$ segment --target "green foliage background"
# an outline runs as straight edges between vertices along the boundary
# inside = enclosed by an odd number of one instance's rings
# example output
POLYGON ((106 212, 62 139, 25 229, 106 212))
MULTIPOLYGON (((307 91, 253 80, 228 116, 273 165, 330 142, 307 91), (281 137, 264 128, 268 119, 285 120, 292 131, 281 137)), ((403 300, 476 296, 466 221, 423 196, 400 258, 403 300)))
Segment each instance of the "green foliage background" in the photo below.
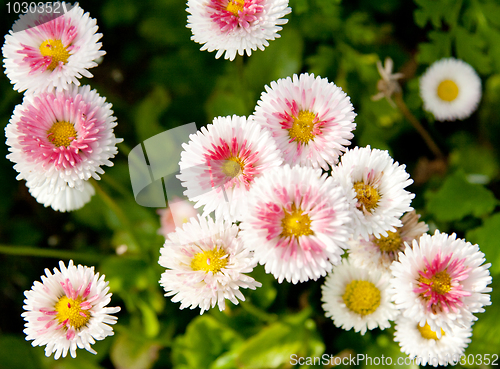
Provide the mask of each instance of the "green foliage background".
MULTIPOLYGON (((264 287, 247 293, 248 300, 223 312, 214 309, 200 317, 197 311, 178 310, 178 305, 165 298, 158 282, 162 269, 157 262, 163 238, 156 233, 160 222, 155 210, 135 204, 128 175, 127 156, 130 149, 153 135, 188 122, 206 125, 217 115, 250 115, 266 83, 300 72, 315 73, 341 86, 350 97, 357 113, 354 144, 388 150, 395 160, 405 164, 415 182, 409 189, 417 195, 412 204, 430 226, 479 244, 487 259, 493 279, 492 305, 478 318, 467 354, 500 354, 499 290, 500 270, 500 186, 499 166, 500 124, 500 3, 496 0, 289 0, 293 10, 278 40, 272 41, 267 49, 234 61, 216 60, 213 53, 200 52, 186 26, 186 3, 178 0, 84 0, 79 4, 97 20, 106 56, 100 66, 91 70, 95 78, 85 81, 113 104, 118 123, 116 135, 125 139, 111 169, 107 168, 91 202, 80 210, 66 214, 44 208, 32 198, 7 159, 0 160, 0 286, 2 301, 0 308, 0 368, 20 369, 174 368, 178 369, 291 368, 290 355, 306 356, 364 354, 375 356, 403 356, 392 339, 393 329, 369 331, 365 336, 335 328, 320 306, 320 280, 297 285, 279 284, 259 266, 252 274, 264 287), (79 349, 77 359, 45 359, 42 347, 33 348, 24 340, 22 310, 24 294, 46 269, 56 267, 59 259, 93 266, 106 275, 113 293, 112 305, 122 306, 114 336, 95 344, 96 356, 79 349), (418 91, 418 78, 433 61, 452 55, 474 66, 483 81, 483 97, 478 111, 465 121, 435 122, 431 114, 424 113, 418 91), (437 161, 402 113, 384 101, 371 101, 379 77, 375 62, 392 56, 397 70, 404 72, 403 91, 406 104, 431 134, 447 157, 446 163, 437 161), (115 250, 125 243, 129 250, 121 256, 115 250)), ((22 95, 13 91, 7 77, 0 76, 0 125, 7 125, 15 105, 21 103, 22 95)), ((5 35, 18 15, 7 13, 5 2, 0 10, 0 27, 5 35)), ((7 145, 0 145, 0 157, 7 155, 7 145)))

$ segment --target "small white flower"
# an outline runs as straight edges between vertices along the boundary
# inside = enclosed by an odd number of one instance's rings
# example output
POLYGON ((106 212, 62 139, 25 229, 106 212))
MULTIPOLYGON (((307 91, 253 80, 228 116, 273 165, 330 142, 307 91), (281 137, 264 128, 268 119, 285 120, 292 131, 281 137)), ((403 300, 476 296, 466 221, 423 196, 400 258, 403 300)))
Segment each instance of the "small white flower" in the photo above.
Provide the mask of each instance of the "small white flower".
POLYGON ((368 146, 363 148, 356 147, 347 151, 341 158, 339 165, 333 169, 332 175, 337 177, 339 181, 351 202, 351 210, 354 222, 354 237, 360 236, 368 241, 370 235, 377 237, 388 236, 387 231, 396 232, 395 228, 403 225, 400 218, 404 213, 412 210, 410 204, 415 195, 403 189, 413 183, 405 169, 405 165, 400 165, 391 158, 387 151, 372 149, 368 146))
POLYGON ((105 307, 111 300, 108 283, 104 280, 105 276, 94 272, 94 267, 90 268, 82 265, 74 266, 71 259, 67 268, 61 260, 59 264, 60 271, 55 267, 53 275, 47 268, 45 272, 46 276, 41 277, 42 282, 35 281, 30 291, 25 291, 24 310, 26 310, 22 315, 26 322, 24 331, 27 340, 33 340, 32 346, 46 346, 45 351, 46 356, 50 356, 54 353, 54 358, 65 357, 69 351, 72 358, 76 357, 76 348, 83 348, 92 353, 97 354, 91 347, 95 342, 113 334, 113 329, 108 325, 116 323, 117 317, 109 315, 120 311, 120 307, 105 307))
POLYGON ((288 19, 281 19, 292 11, 288 6, 288 0, 188 0, 188 28, 191 28, 193 35, 191 39, 202 45, 201 50, 206 50, 210 52, 217 50, 216 57, 217 59, 225 53, 224 58, 232 61, 237 53, 242 56, 245 52, 249 57, 257 48, 262 50, 269 45, 269 41, 281 36, 277 33, 282 29, 281 25, 287 24, 288 19))
POLYGON ((381 236, 378 238, 372 235, 366 240, 360 237, 349 242, 349 258, 354 266, 362 267, 370 270, 377 269, 381 272, 391 273, 390 267, 393 261, 398 259, 399 252, 404 250, 405 242, 410 243, 415 239, 419 239, 422 234, 427 232, 429 228, 424 222, 418 222, 420 216, 413 211, 405 214, 401 219, 403 226, 396 228, 396 232, 387 231, 388 236, 381 236))
POLYGON ((457 119, 464 119, 468 117, 476 110, 482 95, 481 88, 481 80, 473 68, 468 64, 460 60, 452 58, 442 59, 432 64, 420 78, 420 94, 424 104, 424 109, 432 113, 438 121, 453 121, 457 119))
POLYGON ((325 78, 315 77, 306 73, 271 82, 270 87, 265 86, 266 92, 262 93, 254 112, 255 120, 262 125, 270 130, 284 156, 285 163, 292 165, 296 164, 329 170, 328 165, 336 164, 340 155, 345 151, 353 136, 352 132, 356 126, 354 122, 355 114, 349 97, 337 86, 325 78))
POLYGON ((460 361, 465 349, 471 341, 472 331, 471 326, 463 327, 455 327, 453 331, 447 333, 441 332, 441 338, 438 338, 436 332, 432 331, 427 323, 422 327, 412 319, 401 316, 399 316, 395 323, 395 328, 394 341, 399 343, 402 352, 408 354, 411 359, 415 359, 414 364, 426 366, 428 364, 433 366, 455 364, 460 361))
POLYGON ((88 78, 94 77, 87 69, 97 66, 96 60, 106 53, 100 49, 102 45, 99 41, 103 34, 96 33, 98 29, 95 18, 90 18, 89 13, 85 13, 77 4, 71 5, 64 2, 52 2, 53 8, 61 11, 59 14, 54 13, 50 15, 44 12, 29 12, 21 16, 5 39, 3 50, 5 72, 16 90, 21 92, 27 89, 27 93, 37 93, 55 88, 60 89, 66 89, 72 84, 81 85, 78 79, 84 76, 88 78), (67 12, 62 11, 68 8, 67 12))
POLYGON ((391 281, 391 290, 392 298, 405 317, 409 317, 422 326, 427 323, 440 337, 440 329, 447 333, 453 331, 455 327, 467 327, 478 318, 472 314, 484 311, 483 306, 491 305, 489 293, 492 289, 487 286, 492 280, 488 269, 492 264, 483 264, 485 260, 483 253, 479 251, 478 245, 474 245, 462 239, 457 239, 455 233, 450 236, 437 230, 433 236, 426 234, 422 235, 418 242, 414 239, 412 248, 407 244, 404 253, 399 253, 399 261, 395 261, 391 267, 393 277, 391 281))
POLYGON ((51 206, 54 210, 62 212, 71 211, 79 209, 89 202, 91 198, 95 193, 94 187, 87 181, 84 181, 82 190, 67 186, 50 191, 50 185, 46 184, 38 186, 31 186, 30 182, 25 183, 32 196, 40 203, 46 207, 51 206))
POLYGON ((222 221, 215 222, 210 218, 203 218, 198 216, 169 234, 164 246, 160 249, 161 255, 159 259, 159 264, 167 269, 161 276, 160 283, 166 292, 165 296, 172 296, 172 302, 181 302, 181 309, 188 307, 192 309, 200 307, 200 314, 218 304, 220 311, 225 310, 225 299, 237 304, 239 300, 246 300, 239 288, 247 288, 254 289, 262 284, 245 274, 251 272, 255 265, 250 251, 243 247, 243 243, 238 236, 238 227, 228 222, 222 221))
POLYGON ((54 194, 64 190, 68 187, 75 188, 81 192, 89 192, 85 182, 92 177, 98 180, 104 172, 101 166, 110 166, 114 164, 109 160, 117 154, 116 144, 123 140, 116 138, 113 131, 116 124, 110 104, 94 90, 88 86, 78 87, 73 85, 66 90, 47 92, 36 95, 26 95, 22 104, 16 106, 12 117, 5 129, 10 153, 6 157, 15 163, 14 168, 19 174, 17 180, 26 179, 31 190, 39 186, 44 186, 37 193, 54 194))
POLYGON ((379 73, 382 78, 378 81, 377 85, 378 93, 370 98, 375 101, 379 100, 385 97, 392 106, 395 107, 395 104, 391 98, 393 94, 401 91, 401 87, 397 80, 405 76, 401 73, 392 73, 393 65, 393 61, 389 56, 385 60, 384 65, 378 60, 376 65, 379 73))
POLYGON ((358 268, 351 265, 347 259, 343 259, 341 264, 334 267, 332 272, 328 275, 322 288, 322 304, 326 316, 331 318, 336 326, 348 330, 354 328, 355 332, 359 332, 363 335, 369 330, 377 328, 384 329, 390 327, 390 321, 395 319, 399 313, 394 304, 390 302, 390 297, 387 292, 389 285, 389 276, 375 271, 371 273, 366 269, 358 268))
POLYGON ((212 124, 191 135, 189 143, 181 145, 184 150, 181 154, 179 178, 187 189, 184 193, 190 200, 196 203, 195 208, 204 206, 204 216, 215 210, 216 217, 223 217, 228 220, 240 220, 246 211, 248 200, 248 192, 257 178, 267 171, 273 170, 282 164, 282 158, 269 132, 251 119, 235 116, 219 117, 214 119, 212 124))
POLYGON ((315 280, 329 272, 333 265, 338 264, 351 230, 348 225, 350 221, 347 200, 338 184, 331 178, 312 168, 286 165, 267 172, 261 177, 257 178, 250 194, 249 209, 241 224, 242 231, 240 237, 245 241, 245 246, 254 251, 254 258, 264 266, 267 273, 272 273, 280 284, 284 279, 295 284, 311 279, 315 280))

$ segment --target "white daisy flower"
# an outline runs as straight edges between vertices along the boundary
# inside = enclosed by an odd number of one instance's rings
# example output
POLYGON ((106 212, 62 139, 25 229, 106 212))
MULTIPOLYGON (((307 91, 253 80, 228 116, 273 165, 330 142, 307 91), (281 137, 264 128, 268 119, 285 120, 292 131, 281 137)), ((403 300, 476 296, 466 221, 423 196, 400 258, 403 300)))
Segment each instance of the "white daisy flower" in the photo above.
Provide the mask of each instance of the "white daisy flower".
POLYGON ((74 266, 71 259, 67 268, 61 260, 59 264, 60 271, 54 267, 54 274, 45 268, 45 276, 41 276, 42 283, 36 281, 30 291, 25 291, 24 310, 26 310, 22 315, 26 322, 24 331, 27 336, 26 340, 33 340, 32 346, 46 346, 45 351, 46 356, 50 356, 54 353, 54 358, 65 357, 69 351, 72 358, 76 357, 76 348, 83 348, 92 353, 97 354, 91 347, 95 340, 101 340, 114 334, 111 325, 116 323, 117 317, 109 315, 120 311, 120 307, 106 307, 109 303, 112 295, 109 291, 108 282, 104 281, 105 276, 94 272, 94 268, 80 265, 74 266))
POLYGON ((388 236, 387 231, 396 232, 396 228, 403 225, 400 218, 404 213, 412 210, 410 203, 415 195, 403 189, 414 182, 405 170, 405 165, 400 165, 391 158, 387 151, 372 149, 368 146, 363 148, 358 147, 348 150, 341 158, 339 165, 333 168, 332 175, 337 177, 347 196, 351 200, 350 204, 354 223, 354 238, 360 236, 369 241, 369 234, 377 237, 388 236))
POLYGON ((435 366, 441 365, 443 366, 456 364, 460 361, 465 349, 471 341, 472 331, 471 326, 463 327, 455 327, 453 332, 445 333, 441 330, 441 338, 438 338, 436 332, 432 331, 428 324, 421 326, 412 319, 399 316, 395 323, 395 328, 394 341, 399 343, 402 352, 408 354, 415 364, 424 366, 428 364, 435 366))
POLYGON ((62 212, 71 211, 79 209, 89 202, 91 198, 95 193, 94 187, 87 181, 84 181, 82 190, 67 186, 51 190, 50 189, 50 184, 45 184, 38 186, 32 186, 28 181, 26 185, 29 189, 30 194, 40 203, 46 207, 51 206, 54 210, 62 212))
POLYGON ((165 296, 172 296, 172 302, 181 302, 181 309, 188 307, 192 309, 200 306, 200 314, 218 305, 221 311, 225 309, 225 299, 237 304, 239 300, 246 300, 239 288, 247 288, 254 289, 262 284, 245 274, 251 272, 255 265, 250 251, 246 249, 238 235, 239 230, 237 226, 225 221, 214 221, 210 218, 203 218, 198 216, 169 234, 164 246, 160 249, 161 255, 159 259, 159 264, 167 269, 161 276, 160 283, 166 292, 165 296))
POLYGON ((463 61, 452 58, 446 58, 433 63, 420 78, 420 94, 424 104, 424 109, 432 113, 438 121, 453 121, 457 119, 464 119, 468 117, 476 110, 482 95, 480 78, 472 67, 463 61))
POLYGON ((353 264, 358 267, 362 267, 370 270, 377 269, 381 272, 391 273, 390 267, 393 261, 398 259, 399 252, 404 250, 405 242, 410 244, 415 239, 419 239, 422 234, 427 232, 429 228, 427 224, 418 221, 420 216, 414 210, 405 214, 401 219, 403 226, 397 227, 395 232, 388 231, 388 236, 381 236, 378 238, 372 235, 366 240, 360 237, 354 240, 349 240, 349 258, 353 264))
POLYGON ((287 24, 288 19, 281 19, 292 11, 288 6, 288 0, 188 0, 188 28, 191 28, 193 35, 191 39, 196 42, 203 45, 200 50, 217 51, 216 55, 217 59, 225 53, 224 58, 233 61, 237 53, 242 56, 246 53, 249 57, 257 48, 262 50, 269 45, 268 41, 281 37, 278 33, 282 29, 281 25, 287 24))
POLYGON ((114 164, 109 160, 117 154, 116 144, 123 140, 115 137, 113 130, 116 124, 110 104, 94 90, 91 91, 89 86, 78 87, 73 85, 68 90, 47 92, 34 96, 25 96, 23 103, 17 106, 9 123, 5 129, 10 153, 6 157, 15 163, 14 168, 19 173, 17 180, 26 179, 31 189, 40 186, 45 186, 39 193, 55 194, 69 186, 85 192, 85 182, 91 177, 100 180, 99 174, 103 174, 102 165, 112 166, 114 164))
POLYGON ((306 73, 271 82, 270 87, 265 86, 266 92, 262 93, 254 112, 256 122, 270 129, 279 149, 283 152, 285 162, 291 165, 311 166, 317 168, 329 169, 328 165, 336 164, 340 155, 345 151, 353 136, 352 132, 356 126, 354 122, 355 114, 349 97, 337 86, 325 78, 315 77, 306 73))
POLYGON ((439 327, 446 333, 453 331, 455 327, 467 327, 478 318, 472 314, 484 311, 483 306, 490 305, 490 297, 487 293, 492 291, 487 286, 492 280, 488 270, 491 264, 483 264, 485 260, 483 253, 479 251, 478 245, 474 245, 462 239, 457 239, 455 233, 450 236, 437 230, 433 236, 426 234, 422 235, 418 242, 414 239, 412 247, 407 244, 404 253, 399 253, 399 261, 394 262, 391 267, 393 277, 391 281, 391 289, 392 299, 400 309, 404 310, 404 316, 410 317, 422 326, 427 323, 440 337, 439 327))
POLYGON ((334 267, 332 272, 327 277, 322 287, 322 304, 326 316, 331 318, 336 326, 348 330, 354 328, 355 332, 359 332, 363 335, 369 330, 376 328, 384 329, 390 327, 390 321, 395 319, 399 313, 394 304, 390 302, 390 297, 387 292, 389 285, 389 276, 375 271, 371 273, 366 269, 354 267, 347 259, 343 259, 341 264, 334 267))
POLYGON ((339 185, 330 177, 312 168, 286 165, 268 172, 261 177, 257 178, 251 192, 249 209, 240 226, 242 230, 240 237, 244 240, 245 246, 254 251, 254 257, 260 264, 265 265, 266 272, 273 274, 280 284, 284 279, 295 284, 311 279, 315 280, 329 272, 333 266, 339 263, 351 230, 348 225, 351 221, 347 201, 339 185))
POLYGON ((30 93, 37 93, 55 88, 60 89, 68 89, 71 84, 80 85, 79 79, 83 76, 90 78, 94 76, 87 69, 97 66, 96 60, 104 55, 105 51, 100 50, 102 44, 98 42, 102 35, 97 30, 96 20, 83 11, 77 4, 73 5, 62 2, 55 2, 51 5, 62 12, 49 14, 45 12, 29 12, 21 16, 5 39, 3 50, 5 72, 16 90, 20 92, 26 90, 30 93), (67 8, 67 12, 62 11, 67 8))
POLYGON ((247 209, 248 193, 256 178, 266 171, 273 170, 281 165, 282 158, 270 133, 252 120, 234 115, 225 117, 218 117, 214 119, 212 124, 191 135, 189 143, 181 146, 185 149, 181 154, 179 178, 187 189, 184 193, 190 200, 196 203, 195 208, 204 206, 204 216, 215 210, 216 217, 223 217, 229 220, 240 219, 247 209))

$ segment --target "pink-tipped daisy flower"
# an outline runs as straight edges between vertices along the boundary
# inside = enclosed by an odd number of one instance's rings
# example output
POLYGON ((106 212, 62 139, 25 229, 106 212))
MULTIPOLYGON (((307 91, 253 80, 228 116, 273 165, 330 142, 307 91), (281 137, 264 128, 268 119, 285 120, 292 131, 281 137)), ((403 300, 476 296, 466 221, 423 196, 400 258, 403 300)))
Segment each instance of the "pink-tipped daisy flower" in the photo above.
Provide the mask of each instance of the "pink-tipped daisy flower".
POLYGON ((26 179, 30 188, 44 186, 48 194, 55 194, 68 186, 83 191, 85 182, 91 178, 100 179, 99 174, 103 174, 102 165, 113 166, 111 160, 117 153, 116 144, 123 140, 116 138, 113 129, 116 124, 110 104, 94 90, 87 86, 78 87, 73 85, 67 90, 47 92, 36 95, 26 95, 23 103, 17 106, 9 123, 5 129, 10 153, 6 157, 15 163, 14 168, 19 174, 17 180, 26 179))
POLYGON ((316 280, 331 270, 332 266, 339 263, 351 230, 349 224, 351 220, 347 201, 340 186, 330 177, 313 168, 287 165, 267 172, 261 177, 257 178, 252 189, 249 208, 240 226, 242 230, 240 236, 248 248, 254 251, 254 257, 260 264, 265 265, 266 272, 274 275, 280 284, 283 280, 294 283, 306 281, 310 279, 316 280))
POLYGON ((491 304, 489 293, 492 289, 486 286, 491 283, 492 279, 488 269, 492 264, 484 264, 485 258, 478 246, 457 238, 455 234, 449 235, 436 231, 433 236, 425 234, 418 241, 414 240, 411 248, 408 244, 405 251, 399 255, 399 261, 394 262, 391 267, 393 277, 391 281, 391 289, 392 299, 403 312, 404 316, 410 317, 421 326, 428 324, 431 330, 436 332, 439 338, 441 334, 440 328, 445 332, 452 332, 455 326, 462 327, 470 326, 473 321, 477 320, 473 313, 484 312, 483 306, 491 304))
POLYGON ((388 237, 388 231, 396 232, 396 227, 401 227, 403 224, 400 218, 404 213, 413 210, 410 204, 415 195, 405 190, 413 181, 406 172, 405 167, 392 159, 387 151, 372 149, 368 147, 356 147, 347 151, 341 158, 339 165, 335 167, 332 173, 339 181, 350 201, 354 231, 354 237, 360 236, 368 241, 370 234, 378 238, 381 236, 388 237))
POLYGON ((37 93, 55 88, 60 89, 66 89, 73 84, 80 85, 79 79, 83 76, 90 78, 94 76, 87 70, 97 65, 96 60, 104 55, 99 40, 102 36, 97 30, 96 20, 83 11, 77 4, 71 5, 64 2, 52 2, 51 5, 53 12, 49 13, 45 6, 37 8, 35 12, 29 12, 21 16, 5 39, 3 50, 5 72, 16 90, 21 92, 27 89, 27 93, 37 93), (60 13, 54 13, 57 8, 60 13))
POLYGON ((188 26, 192 31, 193 35, 191 39, 202 45, 201 50, 206 50, 210 52, 217 50, 216 57, 217 59, 224 54, 225 59, 233 60, 237 54, 243 56, 245 52, 249 57, 257 48, 263 50, 268 46, 270 41, 280 37, 278 32, 282 29, 281 25, 287 24, 288 19, 281 19, 292 11, 288 6, 288 0, 188 0, 188 26))
POLYGON ((187 189, 184 194, 192 201, 196 203, 195 208, 204 206, 204 216, 215 210, 216 217, 222 216, 226 219, 240 219, 246 211, 248 200, 248 192, 253 185, 255 179, 267 171, 273 170, 281 165, 282 159, 274 141, 268 131, 249 118, 235 116, 217 117, 205 128, 190 136, 190 142, 183 145, 184 150, 181 154, 179 178, 187 189))
POLYGON ((166 292, 165 296, 172 296, 172 302, 181 302, 180 309, 201 307, 200 314, 218 305, 221 311, 225 309, 226 298, 235 305, 246 299, 240 289, 255 289, 262 285, 246 274, 251 272, 256 264, 250 251, 246 249, 238 236, 239 228, 235 225, 220 219, 214 222, 211 218, 203 218, 199 216, 194 218, 168 235, 164 245, 160 250, 159 264, 166 268, 159 282, 166 292))
POLYGON ((306 73, 271 82, 270 87, 266 86, 258 102, 254 113, 255 121, 268 128, 276 140, 278 147, 283 153, 285 163, 292 165, 310 166, 327 170, 337 162, 339 157, 350 143, 356 125, 353 121, 356 115, 353 111, 353 107, 348 96, 337 86, 325 78, 315 77, 306 73))
POLYGON ((83 348, 92 353, 97 354, 91 347, 95 342, 113 334, 113 329, 109 325, 115 324, 117 320, 116 316, 109 315, 120 311, 120 307, 105 307, 110 303, 112 295, 109 291, 108 282, 104 281, 105 276, 94 272, 94 268, 80 265, 75 266, 71 259, 67 268, 61 260, 59 264, 60 270, 54 267, 54 275, 47 268, 45 272, 46 276, 41 277, 42 282, 35 281, 30 291, 25 291, 24 310, 26 310, 22 315, 26 322, 24 331, 27 340, 33 340, 32 346, 45 346, 45 356, 51 356, 53 352, 55 359, 66 356, 69 350, 71 357, 76 357, 76 348, 83 348))

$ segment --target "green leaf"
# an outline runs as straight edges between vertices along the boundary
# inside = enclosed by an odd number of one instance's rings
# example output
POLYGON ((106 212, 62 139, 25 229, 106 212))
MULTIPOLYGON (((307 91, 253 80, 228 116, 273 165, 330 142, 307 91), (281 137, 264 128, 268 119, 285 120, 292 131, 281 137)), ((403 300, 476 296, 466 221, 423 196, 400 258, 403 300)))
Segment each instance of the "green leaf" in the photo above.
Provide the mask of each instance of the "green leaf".
POLYGON ((486 45, 485 41, 479 33, 474 34, 469 32, 463 27, 457 26, 455 30, 455 46, 458 59, 459 58, 470 64, 470 65, 481 73, 487 74, 491 72, 491 61, 489 56, 484 50, 486 45))
POLYGON ((12 335, 2 334, 0 337, 0 367, 12 369, 35 369, 39 368, 39 364, 36 359, 35 353, 29 342, 22 338, 12 335))
POLYGON ((498 202, 495 198, 492 192, 481 185, 468 182, 463 171, 458 171, 446 178, 442 186, 437 192, 426 192, 427 205, 426 205, 427 211, 434 215, 437 220, 444 221, 460 220, 469 214, 478 217, 491 213, 494 209, 498 202))
POLYGON ((432 0, 414 0, 421 8, 416 10, 414 14, 416 24, 423 29, 429 20, 435 28, 440 29, 442 25, 442 21, 446 21, 450 27, 454 27, 458 21, 458 17, 462 2, 461 0, 458 1, 454 0, 442 0, 438 1, 432 0))
POLYGON ((111 360, 117 369, 150 369, 157 360, 160 345, 152 341, 146 340, 138 336, 134 336, 126 334, 120 334, 114 341, 110 354, 111 360))
POLYGON ((236 361, 238 368, 244 369, 261 368, 276 368, 290 363, 292 355, 297 355, 297 357, 320 356, 324 350, 324 345, 316 330, 314 322, 310 319, 303 319, 311 313, 306 311, 305 314, 299 314, 289 317, 293 323, 279 322, 274 323, 262 330, 262 331, 245 342, 241 347, 236 361))
POLYGON ((141 311, 142 315, 144 328, 144 332, 145 336, 151 338, 156 337, 159 333, 160 329, 160 325, 156 314, 152 307, 146 303, 141 301, 138 305, 141 311))
POLYGON ((487 262, 493 263, 490 269, 491 274, 494 275, 500 273, 500 213, 496 213, 485 220, 481 226, 467 232, 466 237, 468 241, 479 245, 481 251, 485 253, 487 262))
POLYGON ((475 179, 475 183, 488 183, 498 175, 500 170, 498 162, 494 152, 491 148, 472 141, 470 135, 466 132, 461 132, 453 136, 452 140, 454 148, 450 155, 449 159, 450 165, 461 169, 467 174, 467 178, 472 182, 471 179, 475 179))
POLYGON ((451 56, 452 40, 452 34, 448 32, 430 31, 428 35, 431 41, 427 43, 420 43, 418 46, 419 51, 418 55, 418 59, 419 63, 430 64, 437 60, 442 58, 451 56))
MULTIPOLYGON (((242 338, 238 333, 231 329, 226 325, 218 321, 213 317, 209 315, 204 315, 194 319, 188 326, 185 334, 177 337, 174 342, 172 349, 172 359, 176 369, 181 368, 191 368, 202 369, 209 368, 211 363, 217 360, 220 356, 237 347, 241 344, 242 338)), ((217 362, 222 365, 225 359, 221 358, 217 362)))

